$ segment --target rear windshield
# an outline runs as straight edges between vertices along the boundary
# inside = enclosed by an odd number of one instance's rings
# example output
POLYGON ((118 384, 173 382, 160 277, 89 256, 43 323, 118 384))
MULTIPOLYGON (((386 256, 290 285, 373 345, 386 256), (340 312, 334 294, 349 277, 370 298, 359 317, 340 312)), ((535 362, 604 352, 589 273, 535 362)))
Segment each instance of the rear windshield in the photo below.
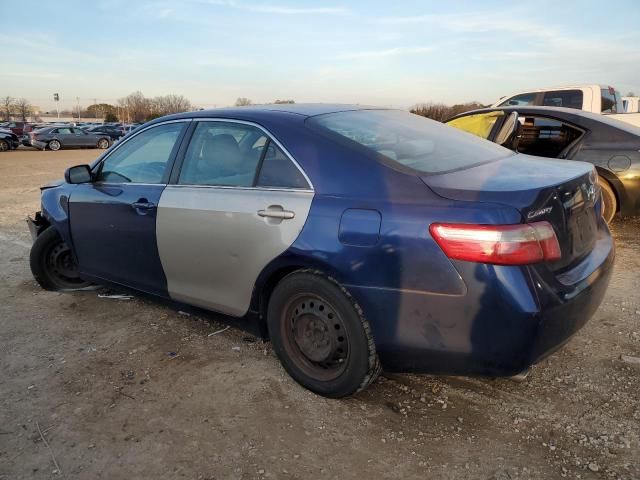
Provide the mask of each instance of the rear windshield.
POLYGON ((514 154, 512 152, 491 142, 423 117, 406 112, 394 110, 356 110, 319 115, 309 119, 309 123, 339 135, 383 156, 388 160, 423 173, 434 174, 468 167, 514 154))

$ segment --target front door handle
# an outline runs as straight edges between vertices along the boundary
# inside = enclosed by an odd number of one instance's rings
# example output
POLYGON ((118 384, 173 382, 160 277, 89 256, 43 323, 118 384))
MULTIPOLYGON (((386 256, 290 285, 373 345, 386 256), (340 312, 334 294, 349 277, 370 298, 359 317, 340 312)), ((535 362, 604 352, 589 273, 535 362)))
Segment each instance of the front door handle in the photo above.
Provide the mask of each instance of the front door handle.
POLYGON ((289 219, 293 219, 295 216, 295 212, 281 209, 267 208, 269 209, 259 210, 257 214, 261 217, 280 219, 280 220, 289 219))

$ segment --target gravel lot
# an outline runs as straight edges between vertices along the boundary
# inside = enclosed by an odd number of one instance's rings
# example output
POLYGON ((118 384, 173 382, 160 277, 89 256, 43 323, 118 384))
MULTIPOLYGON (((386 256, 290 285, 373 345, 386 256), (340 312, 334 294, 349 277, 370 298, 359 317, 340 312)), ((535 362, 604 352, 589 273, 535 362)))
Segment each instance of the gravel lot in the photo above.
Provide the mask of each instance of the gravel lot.
POLYGON ((509 479, 522 478, 640 478, 640 366, 623 362, 621 355, 640 356, 640 220, 615 221, 617 256, 614 278, 603 304, 589 324, 560 351, 536 367, 524 383, 502 380, 404 375, 384 375, 366 391, 353 398, 338 401, 321 398, 302 389, 286 375, 268 345, 235 328, 210 336, 225 325, 185 314, 146 299, 116 300, 98 298, 97 292, 53 293, 42 291, 32 278, 27 264, 30 239, 23 218, 39 208, 39 185, 61 176, 65 167, 90 161, 101 152, 94 150, 42 152, 21 150, 0 155, 0 479, 44 478, 113 479, 148 478, 152 479, 351 478, 509 479))

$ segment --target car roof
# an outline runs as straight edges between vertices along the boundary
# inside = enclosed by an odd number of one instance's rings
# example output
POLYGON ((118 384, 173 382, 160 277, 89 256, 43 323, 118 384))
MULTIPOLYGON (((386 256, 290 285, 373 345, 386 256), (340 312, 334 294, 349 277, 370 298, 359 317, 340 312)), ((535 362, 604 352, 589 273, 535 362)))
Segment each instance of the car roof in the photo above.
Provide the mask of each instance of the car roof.
POLYGON ((219 117, 229 116, 236 117, 248 117, 254 114, 268 114, 272 112, 276 114, 280 113, 295 114, 306 117, 330 113, 345 111, 376 109, 386 109, 383 107, 376 107, 360 105, 339 104, 307 103, 305 104, 276 104, 254 105, 238 107, 230 107, 210 109, 183 113, 170 116, 173 118, 186 118, 219 117))

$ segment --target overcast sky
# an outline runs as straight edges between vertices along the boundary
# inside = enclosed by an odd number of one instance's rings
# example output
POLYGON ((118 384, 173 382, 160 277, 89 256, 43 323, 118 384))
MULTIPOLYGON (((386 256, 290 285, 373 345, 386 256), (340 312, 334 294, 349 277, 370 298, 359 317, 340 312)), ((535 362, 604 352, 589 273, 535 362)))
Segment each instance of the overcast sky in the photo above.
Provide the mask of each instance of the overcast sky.
POLYGON ((85 106, 97 101, 111 103, 137 89, 150 96, 172 93, 184 95, 197 105, 211 107, 232 104, 237 97, 247 97, 258 103, 291 98, 298 102, 361 103, 405 107, 422 101, 461 102, 476 100, 487 103, 515 90, 578 83, 598 83, 616 86, 624 94, 631 90, 640 93, 640 1, 547 1, 523 2, 491 1, 384 1, 320 2, 284 0, 199 0, 176 1, 92 0, 24 3, 0 0, 0 18, 5 19, 0 35, 0 96, 25 97, 43 109, 53 109, 52 94, 59 91, 65 108, 75 104, 77 96, 85 106))

